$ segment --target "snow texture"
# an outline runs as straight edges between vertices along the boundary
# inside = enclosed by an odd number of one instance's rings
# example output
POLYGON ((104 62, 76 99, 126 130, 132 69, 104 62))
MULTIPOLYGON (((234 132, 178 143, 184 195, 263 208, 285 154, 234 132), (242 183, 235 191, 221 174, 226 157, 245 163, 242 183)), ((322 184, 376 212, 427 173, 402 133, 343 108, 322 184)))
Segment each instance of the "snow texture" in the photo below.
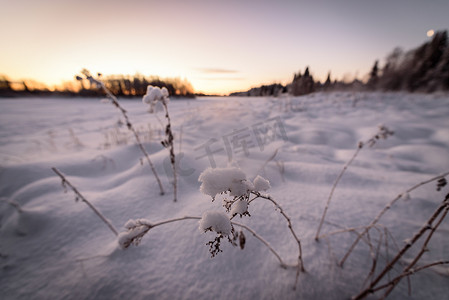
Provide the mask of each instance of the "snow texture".
POLYGON ((232 229, 231 222, 228 216, 224 212, 214 211, 209 211, 203 213, 202 217, 199 223, 199 229, 203 232, 208 231, 206 230, 211 230, 217 233, 225 235, 230 235, 232 229))
MULTIPOLYGON (((361 242, 342 268, 336 265, 357 236, 352 233, 335 234, 318 243, 314 239, 321 215, 333 183, 345 164, 353 155, 359 141, 366 141, 376 133, 378 124, 383 124, 396 133, 372 147, 364 147, 342 177, 333 195, 322 230, 323 234, 346 228, 357 228, 370 222, 387 203, 414 185, 449 170, 449 94, 332 92, 313 94, 301 97, 200 97, 194 100, 180 99, 171 102, 170 113, 176 146, 182 153, 179 158, 178 202, 174 204, 170 184, 172 174, 166 149, 160 144, 165 128, 154 115, 143 113, 141 99, 119 99, 149 152, 167 193, 160 197, 157 183, 149 168, 140 164, 141 153, 115 106, 101 104, 98 99, 18 98, 0 100, 0 200, 0 299, 218 299, 349 299, 360 291, 372 267, 370 248, 361 242), (289 216, 301 242, 307 273, 300 273, 295 291, 296 268, 282 269, 273 254, 250 233, 242 229, 247 238, 244 250, 239 250, 223 240, 220 254, 212 259, 206 245, 211 234, 200 234, 197 220, 185 220, 156 227, 148 231, 138 246, 122 250, 115 236, 83 202, 76 203, 70 190, 65 194, 59 178, 49 169, 56 166, 117 229, 126 224, 121 235, 122 245, 126 245, 146 227, 133 232, 139 218, 145 218, 150 224, 184 216, 200 217, 204 211, 225 211, 221 201, 212 202, 203 200, 235 186, 236 195, 252 188, 244 178, 255 178, 258 174, 270 182, 270 194, 289 216), (216 171, 208 170, 212 159, 217 167, 216 171), (219 169, 229 165, 230 157, 235 169, 219 169), (10 202, 16 203, 22 208, 19 212, 10 202), (201 172, 205 182, 197 182, 201 172), (243 141, 252 146, 245 150, 243 141)), ((376 273, 393 257, 399 247, 425 224, 449 191, 448 185, 438 192, 434 181, 417 189, 395 202, 378 223, 389 229, 388 252, 383 238, 377 261, 376 273)), ((297 261, 298 247, 288 229, 286 221, 270 202, 260 199, 250 203, 251 216, 237 220, 250 227, 268 242, 289 265, 297 261)), ((410 275, 411 293, 409 297, 407 279, 402 280, 387 299, 444 300, 449 293, 447 264, 410 275)), ((434 235, 419 265, 448 258, 449 240, 449 223, 446 218, 434 235)), ((411 261, 420 249, 409 249, 401 263, 411 261)), ((378 246, 379 232, 374 230, 369 233, 375 251, 378 246)), ((392 278, 397 275, 402 266, 393 269, 392 278)), ((381 298, 382 294, 377 293, 371 299, 381 298)))
POLYGON ((237 215, 237 214, 241 216, 248 211, 248 204, 246 200, 239 200, 232 204, 231 213, 232 216, 237 215))
POLYGON ((252 183, 246 180, 246 176, 240 168, 234 167, 229 167, 227 168, 209 168, 201 173, 198 180, 202 183, 200 187, 201 192, 212 197, 214 197, 218 194, 230 191, 229 192, 231 196, 241 196, 246 194, 250 191, 254 189, 254 187, 252 183))
POLYGON ((265 191, 271 188, 269 181, 259 175, 257 175, 257 176, 254 180, 254 190, 257 191, 265 191))

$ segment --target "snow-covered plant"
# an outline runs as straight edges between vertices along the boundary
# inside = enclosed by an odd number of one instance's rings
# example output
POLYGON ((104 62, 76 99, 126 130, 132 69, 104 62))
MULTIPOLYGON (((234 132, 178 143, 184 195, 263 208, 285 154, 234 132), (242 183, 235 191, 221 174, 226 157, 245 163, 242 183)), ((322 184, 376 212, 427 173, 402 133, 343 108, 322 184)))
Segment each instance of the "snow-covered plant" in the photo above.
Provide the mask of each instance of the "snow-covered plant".
POLYGON ((229 218, 225 213, 218 211, 209 211, 204 213, 203 213, 202 217, 199 223, 199 227, 201 231, 212 231, 225 236, 229 236, 232 231, 232 227, 231 222, 229 218))
POLYGON ((231 239, 231 234, 234 235, 234 229, 231 223, 231 221, 227 214, 223 212, 217 211, 208 211, 203 213, 202 217, 199 223, 199 229, 203 232, 211 231, 216 233, 217 235, 213 241, 209 241, 206 245, 209 245, 209 251, 214 258, 218 253, 222 251, 220 247, 222 239, 226 237, 230 243, 234 245, 233 239, 234 240, 237 238, 231 239))
POLYGON ((163 103, 168 104, 169 100, 169 93, 166 87, 161 88, 149 85, 148 84, 146 94, 142 97, 142 102, 149 105, 149 110, 150 114, 155 112, 155 108, 158 103, 165 104, 163 103))
POLYGON ((135 220, 129 219, 124 226, 128 231, 122 232, 118 235, 118 241, 119 245, 123 248, 128 248, 132 244, 137 246, 140 242, 142 238, 153 226, 149 220, 143 219, 139 219, 135 220))
POLYGON ((165 111, 165 116, 167 120, 167 124, 165 130, 165 139, 161 143, 164 147, 168 149, 170 154, 170 161, 172 166, 173 172, 173 180, 174 200, 176 203, 177 199, 177 179, 176 162, 174 148, 174 136, 171 127, 171 120, 169 114, 168 108, 168 104, 170 100, 168 91, 166 87, 160 88, 149 85, 147 87, 147 91, 142 100, 144 103, 149 105, 149 112, 151 113, 155 112, 155 108, 158 103, 162 104, 165 111))
MULTIPOLYGON (((120 104, 118 100, 115 96, 105 85, 102 81, 93 77, 88 70, 84 69, 81 72, 85 77, 91 84, 92 86, 96 86, 104 91, 108 98, 115 107, 120 111, 124 118, 127 128, 132 132, 141 151, 144 155, 155 177, 159 187, 161 196, 165 194, 163 186, 154 166, 147 151, 145 149, 141 141, 137 131, 134 127, 129 118, 126 111, 120 104)), ((83 80, 82 76, 76 76, 76 80, 83 80)))
POLYGON ((302 256, 302 252, 301 243, 292 225, 291 220, 280 205, 269 195, 264 192, 270 188, 269 181, 258 175, 253 181, 247 180, 244 172, 240 169, 236 167, 230 167, 226 168, 208 168, 200 174, 199 179, 201 183, 200 190, 203 194, 210 196, 213 202, 219 193, 224 196, 223 204, 225 211, 207 211, 203 213, 201 217, 193 216, 188 216, 170 219, 154 223, 144 219, 130 220, 125 224, 126 231, 119 234, 118 241, 120 246, 125 249, 133 244, 138 245, 145 234, 152 228, 170 223, 187 220, 199 220, 199 230, 202 232, 211 232, 216 234, 213 240, 205 244, 209 246, 209 251, 213 257, 222 252, 221 243, 225 239, 234 246, 239 246, 243 250, 247 239, 242 230, 238 231, 234 227, 239 227, 250 232, 255 237, 265 245, 276 257, 279 261, 282 268, 287 268, 287 265, 269 243, 248 226, 231 220, 238 215, 241 217, 250 216, 248 209, 250 204, 257 199, 264 199, 272 202, 286 220, 289 229, 298 246, 298 261, 293 267, 297 269, 296 278, 298 281, 299 271, 305 271, 302 256))
MULTIPOLYGON (((269 181, 258 175, 253 181, 247 180, 244 172, 240 169, 236 167, 229 167, 227 168, 209 168, 202 172, 199 177, 199 181, 201 182, 200 191, 209 196, 214 200, 218 194, 224 195, 223 201, 223 205, 229 215, 228 217, 231 221, 237 214, 241 217, 246 216, 250 216, 248 209, 250 204, 257 199, 264 199, 273 203, 287 221, 289 229, 298 246, 298 261, 297 263, 298 275, 300 270, 305 272, 302 256, 302 252, 301 243, 291 223, 291 220, 279 204, 269 195, 265 193, 270 187, 269 181)), ((217 222, 223 220, 223 213, 220 218, 214 218, 217 222)), ((222 233, 216 231, 218 235, 217 239, 221 240, 222 233)), ((218 251, 214 247, 213 251, 218 251)), ((217 248, 219 249, 219 242, 217 248)))

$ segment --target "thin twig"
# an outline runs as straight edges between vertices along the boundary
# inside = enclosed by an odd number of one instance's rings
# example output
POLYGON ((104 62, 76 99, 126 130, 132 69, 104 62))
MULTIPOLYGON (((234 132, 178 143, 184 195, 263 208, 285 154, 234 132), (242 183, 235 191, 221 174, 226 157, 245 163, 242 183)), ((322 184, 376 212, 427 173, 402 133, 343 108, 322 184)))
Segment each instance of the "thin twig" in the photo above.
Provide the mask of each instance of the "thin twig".
POLYGON ((183 128, 184 124, 181 124, 179 136, 179 148, 178 153, 181 153, 182 151, 183 134, 183 128))
MULTIPOLYGON (((373 289, 380 281, 393 267, 410 248, 423 236, 426 231, 430 229, 431 233, 428 238, 427 243, 433 233, 444 218, 449 210, 449 200, 447 197, 438 207, 429 219, 413 237, 410 241, 406 243, 403 247, 390 262, 389 264, 385 266, 383 270, 378 275, 371 283, 369 287, 362 291, 356 296, 352 299, 363 299, 369 294, 373 292, 373 289), (432 227, 432 224, 438 217, 444 210, 443 216, 440 219, 435 227, 432 227)), ((418 254, 417 259, 421 257, 422 253, 420 252, 421 255, 418 254)))
MULTIPOLYGON (((282 268, 287 268, 288 266, 282 259, 281 257, 267 241, 259 235, 252 229, 246 225, 236 222, 231 221, 231 224, 245 229, 251 233, 255 237, 260 241, 275 255, 279 262, 282 268)), ((140 233, 138 237, 139 239, 143 237, 149 230, 155 227, 171 223, 187 220, 201 220, 201 217, 193 216, 185 216, 183 217, 175 218, 161 221, 156 223, 146 224, 142 224, 140 225, 148 227, 140 233)), ((130 241, 128 245, 132 244, 130 241)))
POLYGON ((279 148, 277 148, 271 156, 264 162, 262 166, 256 173, 257 174, 258 174, 262 171, 263 171, 265 175, 265 168, 269 162, 273 160, 276 156, 278 152, 279 148))
MULTIPOLYGON (((422 186, 429 183, 440 179, 445 177, 445 176, 449 175, 449 171, 419 183, 413 186, 402 193, 399 194, 384 207, 379 213, 364 230, 361 234, 362 235, 366 234, 380 219, 398 200, 405 195, 422 186)), ((343 265, 357 244, 360 240, 359 236, 353 243, 348 250, 340 262, 340 266, 344 266, 343 265)))
MULTIPOLYGON (((379 255, 381 246, 382 245, 383 235, 380 229, 376 228, 378 231, 379 235, 379 239, 376 250, 374 253, 373 248, 371 245, 370 250, 370 254, 372 257, 372 266, 362 286, 365 286, 371 277, 374 275, 376 268, 379 255)), ((370 241, 371 241, 369 237, 369 233, 367 233, 367 236, 370 241)))
POLYGON ((23 213, 23 211, 18 203, 13 200, 9 199, 5 197, 1 197, 0 200, 1 201, 8 203, 9 205, 16 209, 18 213, 23 213))
MULTIPOLYGON (((445 209, 442 214, 442 215, 435 225, 435 226, 431 227, 430 231, 428 235, 419 252, 413 260, 404 270, 403 273, 407 273, 408 272, 412 269, 422 256, 428 249, 427 247, 433 235, 442 222, 445 218, 449 211, 449 203, 447 198, 446 200, 446 204, 445 209)), ((384 297, 388 296, 400 280, 399 278, 397 281, 393 281, 393 282, 386 292, 385 291, 384 297)), ((430 223, 429 226, 431 226, 430 223)))
POLYGON ((362 144, 359 144, 358 148, 357 149, 354 153, 350 160, 346 163, 341 171, 337 177, 333 185, 330 193, 327 200, 325 208, 323 212, 317 232, 315 236, 315 240, 319 239, 320 232, 326 216, 329 205, 333 196, 333 194, 337 186, 343 175, 349 166, 354 160, 355 159, 362 148, 362 144))
POLYGON ((402 273, 396 277, 391 280, 387 283, 377 287, 372 290, 373 293, 388 287, 394 282, 398 281, 404 277, 412 275, 422 270, 430 268, 434 266, 446 264, 449 264, 449 261, 439 261, 432 263, 422 266, 412 269, 402 273))
POLYGON ((117 99, 115 95, 110 92, 103 82, 94 78, 90 75, 86 73, 85 75, 88 80, 95 83, 96 85, 100 86, 112 103, 122 114, 125 119, 126 126, 133 134, 135 138, 139 148, 144 155, 156 179, 160 189, 160 194, 163 195, 165 194, 161 181, 159 177, 147 151, 145 150, 137 132, 130 121, 126 111, 120 104, 117 99))
POLYGON ((271 196, 267 195, 262 195, 261 193, 254 191, 250 192, 253 194, 258 197, 252 200, 254 200, 258 198, 266 199, 274 204, 276 208, 280 211, 281 215, 287 220, 288 226, 289 229, 291 233, 298 245, 298 267, 297 271, 296 280, 297 282, 299 275, 299 271, 305 272, 304 263, 303 264, 302 254, 302 250, 301 243, 296 233, 293 228, 290 217, 287 215, 283 209, 271 196))
POLYGON ((57 168, 53 167, 52 168, 52 169, 61 179, 64 186, 69 186, 75 194, 77 199, 79 199, 83 202, 87 204, 94 212, 110 229, 117 237, 118 233, 114 226, 109 222, 109 220, 104 217, 94 206, 94 205, 89 202, 77 189, 77 188, 72 185, 67 179, 64 174, 60 172, 57 168))
POLYGON ((346 163, 341 171, 337 177, 331 189, 331 191, 328 197, 325 208, 323 212, 317 232, 315 236, 315 240, 318 241, 320 234, 321 229, 328 209, 336 187, 341 179, 343 175, 348 168, 355 159, 361 150, 366 144, 370 147, 372 147, 376 144, 379 139, 385 139, 389 136, 394 134, 394 132, 390 130, 385 126, 381 125, 378 132, 373 136, 365 142, 359 142, 356 150, 350 160, 346 163))
POLYGON ((166 140, 162 142, 162 145, 167 148, 169 148, 170 157, 170 161, 172 166, 173 172, 173 184, 174 198, 174 202, 178 201, 177 200, 177 173, 175 159, 174 142, 174 138, 173 133, 171 129, 171 121, 166 101, 162 100, 164 101, 161 101, 164 107, 165 111, 165 116, 167 120, 167 123, 165 132, 166 136, 166 140))
POLYGON ((279 254, 275 251, 269 243, 260 236, 253 230, 249 227, 243 224, 235 222, 231 222, 231 224, 238 226, 245 229, 255 236, 260 241, 267 247, 268 247, 270 251, 274 254, 279 261, 282 268, 287 268, 288 266, 281 258, 279 254))

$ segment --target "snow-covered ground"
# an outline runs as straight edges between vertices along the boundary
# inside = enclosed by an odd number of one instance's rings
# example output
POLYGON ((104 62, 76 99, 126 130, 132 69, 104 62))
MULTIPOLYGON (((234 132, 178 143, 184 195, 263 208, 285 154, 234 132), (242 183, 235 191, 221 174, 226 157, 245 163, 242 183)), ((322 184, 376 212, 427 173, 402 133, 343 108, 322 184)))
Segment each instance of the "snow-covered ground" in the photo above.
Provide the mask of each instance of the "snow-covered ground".
MULTIPOLYGON (((156 181, 116 108, 97 99, 1 99, 0 107, 0 299, 347 299, 359 292, 371 268, 371 254, 367 245, 361 242, 341 269, 337 264, 356 237, 351 233, 343 233, 315 241, 315 236, 326 201, 336 177, 356 150, 358 142, 372 138, 381 123, 394 131, 394 135, 362 149, 337 186, 321 234, 343 228, 367 225, 390 200, 413 185, 449 170, 449 97, 444 95, 362 93, 320 93, 298 98, 201 98, 194 100, 173 99, 169 105, 179 166, 178 201, 174 202, 170 183, 172 175, 168 152, 160 143, 164 136, 164 114, 150 114, 140 100, 120 99, 151 157, 167 193, 161 197, 156 181), (128 219, 146 218, 152 222, 183 216, 202 216, 205 211, 224 211, 220 196, 212 203, 211 197, 200 192, 198 178, 207 167, 239 167, 251 181, 259 174, 270 181, 269 193, 288 214, 302 244, 305 273, 300 273, 295 291, 296 268, 283 269, 269 249, 247 231, 244 250, 222 241, 223 252, 212 258, 206 243, 215 237, 214 233, 200 231, 198 220, 186 220, 151 229, 137 246, 121 249, 116 237, 84 203, 75 201, 75 196, 69 189, 65 194, 60 179, 50 169, 55 167, 122 232, 128 219), (10 203, 20 205, 20 211, 10 203)), ((427 220, 448 192, 448 186, 438 193, 433 182, 410 193, 410 200, 399 200, 379 222, 391 231, 392 236, 380 246, 377 272, 427 220)), ((250 203, 248 210, 252 217, 235 217, 235 221, 246 224, 268 241, 287 263, 294 264, 297 258, 297 246, 289 231, 286 221, 270 201, 258 200, 250 203)), ((447 264, 422 271, 410 277, 411 299, 444 299, 449 293, 449 270, 447 264)), ((433 237, 419 265, 449 258, 448 219, 433 237)), ((390 295, 391 299, 409 298, 407 280, 403 279, 390 295)), ((395 274, 419 251, 412 249, 395 269, 395 274)), ((379 234, 373 229, 371 237, 376 248, 379 234)))

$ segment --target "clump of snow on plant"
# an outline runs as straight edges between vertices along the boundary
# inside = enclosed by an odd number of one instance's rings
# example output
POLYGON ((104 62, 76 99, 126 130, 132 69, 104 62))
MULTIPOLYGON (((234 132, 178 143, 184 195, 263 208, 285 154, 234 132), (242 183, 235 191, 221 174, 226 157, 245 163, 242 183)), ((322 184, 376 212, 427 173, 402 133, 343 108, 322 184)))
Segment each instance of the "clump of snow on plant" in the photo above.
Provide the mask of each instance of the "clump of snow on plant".
POLYGON ((163 87, 161 90, 161 88, 149 85, 148 87, 147 85, 147 90, 146 94, 142 97, 142 102, 149 105, 150 106, 149 111, 150 112, 154 112, 154 108, 158 101, 164 102, 166 105, 170 99, 168 98, 169 94, 167 88, 163 87))
POLYGON ((271 188, 271 186, 268 180, 264 178, 259 175, 254 179, 254 190, 257 191, 265 191, 271 188))
POLYGON ((229 191, 231 196, 241 196, 249 193, 249 191, 254 190, 254 185, 250 181, 246 180, 246 176, 242 170, 236 167, 230 167, 226 168, 209 168, 201 173, 198 180, 202 183, 200 187, 201 192, 214 198, 218 194, 223 193, 229 191))
POLYGON ((212 230, 213 231, 220 234, 227 235, 231 234, 232 226, 229 217, 225 213, 216 211, 209 211, 203 213, 202 217, 199 223, 199 229, 202 231, 212 230))
POLYGON ((131 219, 126 222, 124 226, 124 227, 129 230, 125 232, 121 232, 118 236, 118 242, 121 248, 126 248, 134 241, 140 237, 141 238, 152 226, 152 225, 149 220, 143 219, 139 219, 135 220, 131 219))
POLYGON ((247 213, 248 208, 248 204, 247 201, 243 200, 238 200, 232 205, 231 214, 233 216, 238 214, 242 216, 243 214, 247 213))

